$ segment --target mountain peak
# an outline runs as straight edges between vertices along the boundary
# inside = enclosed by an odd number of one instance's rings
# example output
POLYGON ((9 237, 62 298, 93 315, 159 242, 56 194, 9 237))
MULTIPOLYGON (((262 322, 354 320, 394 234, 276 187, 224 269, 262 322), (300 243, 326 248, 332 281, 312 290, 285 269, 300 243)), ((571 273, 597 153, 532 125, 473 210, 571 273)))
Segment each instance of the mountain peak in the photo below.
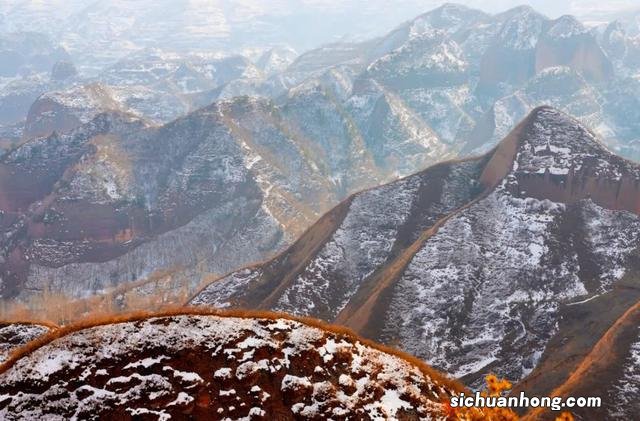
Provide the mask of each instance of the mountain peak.
POLYGON ((498 37, 502 44, 514 50, 529 50, 535 48, 539 37, 543 30, 543 26, 547 19, 546 17, 540 14, 530 7, 526 6, 522 6, 505 12, 500 16, 504 18, 504 22, 499 32, 498 37))
POLYGON ((298 54, 294 49, 288 46, 277 46, 269 49, 260 56, 256 62, 259 69, 269 75, 284 71, 296 58, 298 54))
POLYGON ((488 17, 488 15, 482 11, 468 7, 464 5, 453 3, 446 3, 437 8, 419 16, 410 23, 412 33, 422 33, 431 30, 442 30, 449 34, 455 33, 466 26, 488 17))
POLYGON ((548 171, 552 174, 560 175, 567 174, 571 169, 579 170, 586 159, 590 160, 597 157, 602 157, 603 165, 611 155, 597 139, 594 134, 570 116, 550 106, 542 106, 533 110, 529 117, 529 121, 521 139, 516 160, 518 172, 541 173, 548 171))
POLYGON ((588 29, 572 15, 564 15, 552 22, 551 26, 547 32, 547 36, 557 39, 569 38, 587 33, 588 33, 588 29))
POLYGON ((594 134, 576 120, 552 107, 544 106, 535 109, 496 148, 489 163, 485 168, 481 178, 482 184, 488 188, 499 186, 508 190, 512 195, 546 199, 560 203, 573 203, 585 199, 591 199, 597 204, 608 209, 625 210, 640 214, 640 165, 624 159, 608 151, 594 134))
MULTIPOLYGON (((571 201, 578 197, 590 197, 591 193, 602 189, 597 187, 599 182, 605 182, 613 185, 630 183, 634 186, 640 179, 640 166, 611 153, 591 131, 574 118, 550 106, 540 106, 532 111, 495 149, 482 177, 482 183, 486 186, 498 186, 504 179, 507 186, 513 190, 521 191, 524 185, 530 185, 536 177, 557 176, 558 195, 551 196, 559 201, 571 201), (576 180, 582 180, 578 189, 572 184, 576 180)), ((635 194, 630 194, 631 202, 627 204, 606 204, 612 208, 618 207, 636 211, 635 194)), ((551 194, 545 192, 546 197, 551 194)))
POLYGON ((532 7, 528 5, 520 5, 507 10, 503 12, 496 15, 500 20, 505 20, 511 19, 517 17, 531 16, 535 16, 544 17, 542 14, 537 11, 532 7))
POLYGON ((456 3, 449 2, 451 3, 445 3, 441 5, 441 6, 428 13, 438 14, 443 15, 441 14, 449 13, 453 12, 454 13, 474 11, 478 11, 462 4, 456 3))

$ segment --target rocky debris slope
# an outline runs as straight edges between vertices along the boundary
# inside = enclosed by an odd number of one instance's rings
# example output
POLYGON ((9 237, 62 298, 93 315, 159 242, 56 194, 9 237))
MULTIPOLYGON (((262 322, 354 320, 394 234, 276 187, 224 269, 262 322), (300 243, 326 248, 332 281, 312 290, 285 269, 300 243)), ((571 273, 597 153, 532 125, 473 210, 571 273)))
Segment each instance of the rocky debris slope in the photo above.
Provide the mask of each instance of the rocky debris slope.
POLYGON ((50 332, 52 328, 44 325, 28 323, 0 323, 0 365, 6 361, 13 352, 29 342, 50 332))
POLYGON ((69 331, 14 361, 0 375, 0 417, 5 419, 26 418, 98 418, 103 419, 149 417, 166 420, 187 417, 198 419, 321 419, 350 416, 366 419, 445 419, 443 401, 460 388, 424 365, 418 365, 340 331, 277 317, 241 317, 191 314, 136 319, 69 331))
POLYGON ((592 133, 568 116, 547 106, 534 110, 497 148, 482 158, 438 165, 401 181, 355 195, 324 217, 332 221, 329 233, 320 237, 313 228, 276 259, 214 281, 192 300, 193 304, 269 308, 318 317, 344 324, 373 339, 391 343, 478 387, 483 374, 494 371, 516 381, 525 377, 537 366, 551 338, 559 334, 560 310, 570 303, 608 293, 639 260, 635 252, 640 236, 640 167, 607 151, 592 133))

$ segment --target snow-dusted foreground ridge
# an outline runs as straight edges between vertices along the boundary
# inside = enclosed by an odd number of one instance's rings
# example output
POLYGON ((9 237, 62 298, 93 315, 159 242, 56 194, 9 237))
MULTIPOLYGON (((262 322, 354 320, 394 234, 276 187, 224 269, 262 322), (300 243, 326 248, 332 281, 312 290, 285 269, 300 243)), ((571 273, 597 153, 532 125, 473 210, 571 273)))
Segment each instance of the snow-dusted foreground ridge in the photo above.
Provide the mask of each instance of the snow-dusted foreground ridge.
POLYGON ((192 314, 149 318, 92 327, 69 333, 24 356, 0 375, 0 419, 118 419, 145 415, 164 420, 190 415, 198 419, 326 419, 348 415, 362 419, 394 419, 399 418, 444 419, 441 400, 454 393, 455 386, 427 368, 416 366, 403 359, 362 343, 352 336, 282 318, 250 318, 192 314))
POLYGON ((40 324, 22 323, 0 323, 0 364, 4 363, 11 353, 27 343, 49 332, 51 328, 40 324))

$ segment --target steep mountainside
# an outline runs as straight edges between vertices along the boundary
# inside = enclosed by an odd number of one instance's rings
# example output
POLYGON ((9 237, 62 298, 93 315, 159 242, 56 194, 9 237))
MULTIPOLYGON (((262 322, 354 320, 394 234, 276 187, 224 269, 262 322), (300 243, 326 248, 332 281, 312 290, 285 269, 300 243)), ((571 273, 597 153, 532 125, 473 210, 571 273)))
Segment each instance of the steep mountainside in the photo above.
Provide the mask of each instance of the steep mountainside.
POLYGON ((267 75, 276 74, 283 71, 297 58, 298 53, 290 47, 282 46, 280 47, 273 47, 263 53, 256 62, 256 66, 267 75))
MULTIPOLYGON (((582 366, 580 368, 585 371, 577 380, 587 379, 586 384, 577 385, 576 379, 569 378, 565 391, 575 396, 586 391, 588 386, 593 386, 592 390, 596 390, 595 394, 603 394, 606 404, 601 416, 616 419, 624 418, 631 419, 637 415, 640 408, 640 387, 638 381, 640 377, 640 321, 640 307, 637 303, 608 331, 601 341, 594 348, 594 355, 588 355, 584 362, 585 367, 597 357, 606 358, 613 355, 608 364, 602 364, 605 366, 588 370, 582 366), (610 345, 606 343, 612 336, 614 343, 610 345), (605 382, 598 382, 599 379, 607 378, 605 382)), ((581 411, 583 416, 587 415, 586 411, 581 411)))
POLYGON ((505 92, 504 84, 518 86, 545 68, 559 66, 569 66, 580 73, 589 80, 599 82, 605 81, 613 76, 613 66, 593 35, 579 22, 573 16, 563 16, 555 20, 550 20, 528 7, 522 6, 495 17, 503 22, 501 28, 497 34, 494 42, 490 43, 482 60, 479 88, 492 93, 505 92))
MULTIPOLYGON (((244 57, 207 54, 194 52, 181 54, 149 48, 134 51, 98 72, 94 78, 78 80, 85 86, 69 88, 68 84, 51 84, 44 80, 7 81, 6 89, 0 89, 0 116, 7 120, 0 123, 0 147, 9 148, 21 139, 20 123, 34 99, 43 92, 52 91, 36 102, 29 118, 26 137, 50 132, 52 127, 73 128, 76 115, 67 117, 68 104, 78 104, 94 115, 105 110, 87 95, 87 83, 99 83, 111 91, 110 97, 123 109, 158 123, 164 123, 213 102, 244 95, 272 98, 281 106, 308 107, 330 121, 346 120, 361 133, 347 136, 366 144, 378 166, 386 166, 390 174, 405 175, 418 171, 435 160, 488 151, 533 108, 539 105, 552 105, 578 118, 598 133, 608 145, 624 156, 635 157, 640 153, 640 131, 633 114, 635 103, 636 67, 616 55, 618 50, 628 51, 633 41, 623 27, 612 26, 606 33, 596 36, 573 17, 567 15, 553 21, 527 7, 519 7, 494 15, 454 4, 447 4, 405 23, 383 37, 356 43, 335 43, 304 53, 293 61, 295 53, 287 48, 274 48, 255 58, 255 63, 244 57), (40 130, 34 130, 47 119, 59 119, 59 124, 40 130), (58 109, 59 102, 64 103, 62 117, 58 109), (317 95, 314 89, 326 92, 317 95)), ((329 133, 323 133, 323 124, 304 122, 318 126, 314 138, 334 137, 332 124, 327 124, 329 133)), ((308 120, 315 119, 315 114, 303 116, 308 120)))
MULTIPOLYGON (((585 419, 634 419, 640 407, 637 400, 640 396, 638 377, 640 367, 638 357, 640 314, 640 290, 637 286, 638 267, 635 267, 626 277, 609 291, 599 296, 570 305, 563 309, 559 328, 563 335, 557 335, 549 342, 548 351, 534 372, 515 388, 515 393, 525 389, 532 393, 550 393, 561 396, 602 396, 603 404, 602 408, 577 409, 573 412, 585 419), (585 326, 589 327, 590 335, 584 335, 585 326)), ((525 419, 554 419, 554 415, 535 410, 525 419)))
MULTIPOLYGON (((154 49, 144 49, 129 54, 91 77, 78 73, 74 65, 61 53, 55 57, 61 60, 52 63, 47 54, 52 55, 45 47, 53 51, 52 43, 40 34, 17 34, 26 39, 16 46, 0 37, 0 55, 2 47, 20 49, 22 66, 19 74, 0 75, 0 148, 4 149, 37 136, 48 135, 54 131, 67 132, 88 121, 96 115, 107 110, 127 111, 158 124, 166 123, 223 97, 227 98, 235 95, 222 95, 222 92, 242 93, 258 90, 262 96, 271 96, 271 89, 267 86, 264 73, 246 57, 183 53, 170 53, 154 49), (266 87, 259 89, 255 87, 264 83, 266 87)), ((283 60, 289 57, 285 49, 283 60)), ((284 90, 273 87, 279 94, 284 90)), ((262 63, 273 67, 279 65, 262 63)))
POLYGON ((76 81, 75 75, 69 73, 70 69, 64 70, 65 64, 69 65, 70 57, 64 48, 55 45, 52 40, 40 33, 26 32, 0 33, 0 152, 22 137, 22 124, 31 105, 37 97, 48 90, 60 88, 76 81))
POLYGON ((640 167, 608 152, 591 133, 572 118, 547 106, 535 110, 487 156, 465 161, 440 164, 406 179, 352 196, 321 219, 289 249, 268 263, 233 273, 208 285, 190 302, 197 304, 273 309, 322 318, 344 324, 369 337, 399 347, 477 386, 483 374, 493 370, 515 381, 526 377, 544 356, 548 342, 562 335, 561 312, 570 303, 606 294, 616 287, 626 272, 640 263, 635 252, 640 235, 640 167))
POLYGON ((188 417, 194 419, 324 419, 349 415, 364 419, 445 419, 444 401, 461 388, 424 365, 361 340, 346 332, 316 323, 308 324, 271 315, 233 316, 187 314, 137 319, 72 329, 51 336, 40 346, 0 369, 0 417, 5 419, 26 418, 81 418, 118 419, 141 418, 168 419, 188 417))
POLYGON ((239 78, 258 78, 262 76, 261 71, 247 58, 240 56, 215 56, 168 53, 155 49, 145 49, 128 55, 103 71, 99 78, 103 82, 116 85, 135 85, 152 86, 157 83, 157 89, 173 88, 183 93, 190 93, 212 89, 239 78))
POLYGON ((6 297, 27 290, 41 290, 48 285, 52 290, 82 295, 109 285, 130 281, 159 268, 176 265, 192 266, 200 260, 207 260, 212 270, 226 271, 243 262, 264 258, 313 221, 318 212, 337 200, 335 187, 326 182, 315 165, 306 158, 304 150, 289 137, 267 103, 241 100, 209 107, 158 129, 130 116, 119 114, 103 114, 68 135, 53 135, 26 143, 3 158, 0 168, 0 192, 1 224, 7 234, 2 241, 2 294, 6 297), (180 250, 174 250, 176 244, 185 244, 180 250), (316 203, 316 209, 309 208, 308 203, 316 203))
POLYGON ((130 109, 113 88, 95 85, 73 88, 83 92, 84 99, 70 91, 44 95, 32 108, 27 128, 35 134, 56 133, 29 141, 5 155, 0 163, 0 225, 8 233, 1 241, 0 276, 3 296, 28 295, 45 289, 79 296, 101 291, 105 288, 144 277, 157 270, 178 267, 187 268, 186 285, 198 282, 203 271, 221 274, 248 263, 265 259, 297 237, 323 213, 348 194, 431 164, 451 153, 395 96, 380 89, 371 93, 367 100, 375 109, 352 103, 359 117, 355 122, 336 95, 340 93, 312 81, 297 88, 279 102, 242 97, 216 103, 161 127, 153 126, 129 114, 113 111, 94 116, 100 109, 130 109), (371 135, 371 123, 381 117, 378 128, 384 135, 371 135), (408 140, 394 135, 395 130, 412 135, 408 140), (413 159, 401 162, 408 153, 413 159), (72 128, 92 118, 88 123, 72 128))
MULTIPOLYGON (((633 118, 628 118, 635 96, 626 92, 622 87, 633 83, 640 67, 618 60, 611 50, 624 48, 609 45, 615 42, 623 43, 626 56, 635 57, 634 53, 628 51, 634 40, 624 31, 598 36, 573 17, 565 15, 553 21, 525 5, 492 16, 460 5, 447 4, 407 22, 383 37, 359 43, 329 45, 303 54, 277 78, 287 90, 306 80, 317 79, 329 69, 348 69, 344 76, 351 88, 347 90, 346 103, 372 108, 367 102, 372 87, 394 98, 406 110, 412 133, 426 129, 455 152, 470 154, 488 151, 537 105, 551 105, 577 117, 601 136, 610 147, 627 157, 637 156, 640 133, 633 118)), ((369 123, 376 131, 372 133, 374 139, 385 133, 369 123)), ((413 135, 397 131, 397 137, 408 139, 413 135)), ((254 88, 253 93, 265 92, 254 88)))

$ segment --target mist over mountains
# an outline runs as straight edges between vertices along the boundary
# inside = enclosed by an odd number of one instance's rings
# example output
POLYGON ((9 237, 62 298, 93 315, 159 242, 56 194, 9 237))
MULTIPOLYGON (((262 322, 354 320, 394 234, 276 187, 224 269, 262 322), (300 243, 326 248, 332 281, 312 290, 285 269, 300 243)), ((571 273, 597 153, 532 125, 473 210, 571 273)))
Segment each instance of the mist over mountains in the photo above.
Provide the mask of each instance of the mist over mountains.
MULTIPOLYGON (((270 48, 256 58, 207 52, 179 53, 147 48, 129 53, 90 76, 74 65, 72 55, 45 35, 30 32, 3 35, 4 73, 0 90, 2 164, 2 227, 8 232, 2 241, 3 296, 49 288, 76 296, 140 279, 160 270, 204 264, 208 273, 220 274, 270 256, 291 242, 322 214, 350 193, 417 172, 444 159, 481 154, 494 146, 535 107, 549 104, 571 115, 598 134, 611 150, 632 159, 640 155, 640 120, 634 117, 640 61, 636 61, 637 25, 628 19, 591 29, 569 15, 552 20, 525 5, 494 15, 450 3, 414 18, 381 37, 360 42, 334 43, 300 54, 287 47, 270 48), (226 207, 231 199, 256 206, 232 207, 238 226, 226 222, 231 210, 216 215, 212 210, 226 207), (184 243, 181 253, 166 253, 165 241, 184 243), (227 190, 232 179, 241 183, 221 197, 216 186, 227 190), (204 226, 209 235, 197 234, 204 226)), ((202 276, 186 271, 188 288, 196 286, 202 276)))
MULTIPOLYGON (((596 394, 605 400, 598 412, 575 412, 585 419, 631 418, 640 408, 638 338, 640 253, 640 16, 621 1, 605 11, 592 2, 540 3, 540 9, 494 2, 486 11, 452 3, 413 13, 418 3, 343 2, 198 2, 30 2, 11 0, 0 7, 0 311, 7 316, 0 329, 5 394, 46 381, 72 395, 70 411, 83 407, 96 392, 112 396, 111 414, 126 414, 111 379, 86 396, 63 382, 78 367, 63 362, 48 378, 35 377, 28 367, 31 359, 41 365, 49 354, 75 359, 98 353, 105 343, 88 350, 77 344, 101 329, 116 336, 137 326, 161 324, 174 339, 181 335, 174 325, 189 326, 190 338, 203 339, 197 326, 237 322, 261 339, 242 357, 257 378, 277 370, 281 385, 267 386, 278 412, 292 417, 308 405, 324 416, 347 405, 370 414, 442 414, 452 390, 438 376, 422 378, 407 356, 401 378, 378 378, 358 388, 363 340, 399 348, 477 391, 491 372, 515 382, 515 390, 542 395, 596 394), (320 369, 299 363, 286 367, 288 335, 309 334, 295 339, 305 351, 342 328, 310 333, 292 321, 269 322, 241 311, 276 311, 351 328, 347 355, 310 354, 320 369), (242 321, 176 312, 158 321, 145 314, 121 319, 112 314, 128 310, 154 311, 169 305, 232 309, 242 321), (67 329, 52 323, 71 324, 93 313, 107 316, 67 329), (425 401, 405 380, 411 376, 430 393, 425 401), (53 301, 70 305, 64 315, 46 311, 53 301), (309 401, 300 401, 307 389, 326 390, 309 401), (340 357, 352 362, 355 371, 343 374, 340 357), (342 374, 356 376, 354 385, 335 380, 342 374), (409 387, 403 396, 392 395, 397 384, 409 387), (291 386, 285 376, 309 377, 291 386), (357 23, 346 31, 347 17, 357 23)), ((201 343, 177 348, 132 337, 130 345, 113 351, 129 377, 162 378, 167 392, 154 403, 126 395, 126 401, 168 410, 182 395, 181 409, 205 416, 213 391, 201 383, 192 395, 178 377, 164 376, 155 361, 166 352, 177 353, 166 371, 184 369, 179 360, 207 348, 201 343)), ((82 359, 88 371, 76 386, 87 391, 109 360, 82 359)), ((241 370, 234 357, 215 354, 200 367, 241 370)), ((23 400, 0 399, 0 415, 20 416, 23 400)), ((33 393, 27 403, 57 412, 50 395, 33 393)), ((242 340, 229 331, 215 340, 235 346, 242 340)), ((391 362, 384 354, 376 354, 382 366, 391 362)))
MULTIPOLYGON (((277 45, 287 44, 301 52, 330 42, 361 40, 381 36, 401 23, 440 5, 438 1, 399 0, 394 2, 351 0, 344 1, 274 0, 267 2, 247 0, 186 1, 141 1, 131 2, 115 0, 104 1, 82 0, 59 1, 6 0, 0 6, 0 33, 33 31, 44 33, 66 48, 83 68, 95 70, 98 66, 141 48, 161 48, 174 51, 222 51, 228 53, 264 49, 277 45)), ((569 13, 591 23, 610 21, 626 16, 636 5, 631 1, 624 0, 615 2, 537 0, 527 3, 552 19, 569 13)), ((466 0, 459 3, 496 14, 520 4, 511 0, 466 0)))

